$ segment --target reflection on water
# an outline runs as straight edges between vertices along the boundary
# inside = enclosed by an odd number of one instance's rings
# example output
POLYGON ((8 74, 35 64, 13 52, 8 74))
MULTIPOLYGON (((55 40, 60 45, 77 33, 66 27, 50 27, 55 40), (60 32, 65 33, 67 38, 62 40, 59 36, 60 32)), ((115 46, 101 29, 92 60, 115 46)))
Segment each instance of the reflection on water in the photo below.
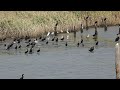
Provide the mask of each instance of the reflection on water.
MULTIPOLYGON (((98 37, 99 45, 95 47, 95 49, 94 53, 87 52, 90 47, 95 45, 95 41, 94 41, 92 36, 95 32, 96 31, 92 28, 86 31, 87 30, 84 30, 82 35, 80 31, 79 30, 76 34, 74 38, 74 33, 64 34, 59 34, 58 36, 59 40, 62 36, 66 37, 64 41, 58 41, 58 43, 50 41, 49 42, 47 46, 45 42, 39 42, 36 47, 33 51, 35 53, 26 55, 24 53, 26 49, 27 48, 23 47, 19 50, 15 50, 14 48, 9 51, 6 51, 2 43, 0 45, 0 73, 0 78, 20 78, 22 73, 26 74, 24 75, 26 79, 29 78, 37 79, 44 78, 66 78, 91 79, 114 79, 115 77, 115 56, 114 49, 115 43, 114 41, 118 32, 118 27, 108 27, 106 32, 105 33, 104 28, 98 28, 98 37), (77 47, 77 43, 81 41, 81 39, 83 39, 84 47, 80 46, 81 47, 77 47), (40 47, 41 48, 41 52, 39 54, 35 51, 40 47), (67 40, 68 45, 66 48, 65 44, 67 40), (89 35, 89 38, 86 37, 89 35)), ((23 42, 22 46, 25 46, 23 42)))

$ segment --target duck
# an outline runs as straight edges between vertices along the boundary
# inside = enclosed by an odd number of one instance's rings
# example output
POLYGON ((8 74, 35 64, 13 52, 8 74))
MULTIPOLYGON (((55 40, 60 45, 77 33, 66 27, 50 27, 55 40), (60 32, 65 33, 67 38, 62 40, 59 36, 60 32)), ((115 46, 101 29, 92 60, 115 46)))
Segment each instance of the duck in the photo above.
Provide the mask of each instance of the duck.
POLYGON ((42 39, 41 35, 39 38, 40 39, 42 39))
POLYGON ((54 41, 55 37, 51 40, 54 41))
POLYGON ((18 48, 21 48, 21 46, 20 44, 18 48))
POLYGON ((29 53, 30 54, 32 54, 33 53, 32 48, 31 46, 29 53))
POLYGON ((31 41, 31 39, 29 39, 29 40, 24 43, 30 43, 31 41))
POLYGON ((31 42, 30 45, 35 45, 36 43, 35 42, 31 42))
POLYGON ((43 41, 47 40, 46 39, 46 37, 41 40, 43 41))
POLYGON ((45 43, 48 44, 48 41, 45 43))
POLYGON ((37 53, 40 52, 40 47, 37 51, 37 53))
POLYGON ((80 44, 80 43, 78 41, 77 46, 78 48, 80 44))
POLYGON ((93 37, 97 36, 95 35, 97 34, 93 34, 93 37))
POLYGON ((12 47, 14 43, 12 43, 8 45, 6 49, 7 50, 8 50, 12 47))
POLYGON ((81 45, 83 43, 83 39, 81 39, 81 45))
POLYGON ((66 46, 68 46, 67 41, 65 45, 66 46))
POLYGON ((15 48, 17 51, 17 44, 15 48))
POLYGON ((19 40, 18 38, 17 43, 20 44, 20 39, 19 40))
POLYGON ((56 42, 58 42, 58 38, 56 38, 56 42))
POLYGON ((37 39, 35 39, 34 42, 37 43, 38 43, 37 39))
POLYGON ((94 51, 94 46, 90 48, 89 51, 92 52, 94 51))
POLYGON ((28 52, 28 48, 25 52, 26 55, 28 52))
POLYGON ((28 47, 30 46, 30 43, 29 43, 25 46, 28 47))
POLYGON ((21 75, 23 76, 19 79, 23 79, 24 78, 24 74, 21 75))
POLYGON ((4 48, 5 47, 8 45, 4 44, 4 48))
POLYGON ((97 41, 95 45, 97 46, 99 42, 97 41))
POLYGON ((7 38, 3 38, 3 41, 7 40, 5 39, 7 38))

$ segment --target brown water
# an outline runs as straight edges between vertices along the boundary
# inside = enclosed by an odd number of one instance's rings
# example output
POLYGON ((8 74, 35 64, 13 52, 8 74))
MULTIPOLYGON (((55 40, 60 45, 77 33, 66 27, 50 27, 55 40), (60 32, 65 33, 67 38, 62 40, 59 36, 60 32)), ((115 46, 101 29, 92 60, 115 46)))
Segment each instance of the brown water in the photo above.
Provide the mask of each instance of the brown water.
POLYGON ((77 42, 81 40, 81 33, 77 31, 76 39, 72 36, 74 36, 73 33, 67 34, 60 34, 58 37, 60 38, 62 35, 66 37, 68 34, 69 36, 68 43, 68 47, 65 47, 66 38, 63 42, 60 41, 57 45, 51 41, 47 46, 44 42, 39 42, 34 50, 34 53, 31 55, 25 55, 24 53, 26 49, 27 48, 23 48, 20 50, 14 51, 16 50, 12 49, 9 51, 4 50, 3 44, 1 42, 0 50, 1 48, 0 55, 0 78, 3 79, 19 79, 24 72, 25 79, 73 79, 115 79, 115 48, 114 50, 115 43, 114 41, 118 32, 118 27, 114 26, 115 27, 108 27, 108 31, 106 32, 105 33, 103 28, 98 28, 98 34, 99 46, 95 48, 94 54, 89 52, 88 53, 88 49, 95 44, 95 42, 92 38, 91 35, 89 40, 85 39, 87 34, 93 35, 94 33, 94 28, 89 29, 89 31, 84 31, 83 35, 84 43, 85 46, 83 48, 82 46, 78 47, 76 46, 77 42), (40 54, 37 54, 36 51, 40 46, 41 50, 40 54))

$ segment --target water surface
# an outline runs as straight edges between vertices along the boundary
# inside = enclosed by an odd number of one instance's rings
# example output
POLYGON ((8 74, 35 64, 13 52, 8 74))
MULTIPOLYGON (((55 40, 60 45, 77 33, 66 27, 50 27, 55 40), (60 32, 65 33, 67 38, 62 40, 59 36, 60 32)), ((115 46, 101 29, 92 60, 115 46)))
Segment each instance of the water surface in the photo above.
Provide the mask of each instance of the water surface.
POLYGON ((115 79, 115 48, 114 50, 115 43, 114 41, 118 32, 118 27, 114 26, 115 27, 108 27, 108 31, 106 32, 105 33, 103 28, 98 28, 98 36, 99 46, 94 48, 95 49, 94 53, 87 52, 90 47, 95 45, 95 41, 93 40, 91 35, 93 35, 95 31, 94 32, 94 28, 89 29, 88 31, 84 30, 83 37, 85 46, 83 48, 82 46, 78 47, 76 46, 77 42, 81 40, 81 34, 78 30, 75 40, 73 33, 67 34, 60 34, 58 37, 60 38, 62 35, 66 37, 69 35, 69 39, 64 41, 60 41, 59 40, 58 45, 54 42, 50 41, 48 45, 45 44, 45 42, 39 42, 34 50, 34 53, 29 55, 25 55, 24 53, 26 49, 27 48, 22 48, 21 50, 17 50, 11 49, 10 51, 6 51, 3 46, 3 43, 1 43, 0 48, 1 49, 0 54, 0 79, 19 79, 24 72, 25 79, 74 79, 115 79), (41 49, 41 51, 38 55, 36 52, 39 46, 41 49), (87 34, 90 34, 90 38, 89 40, 85 39, 87 34), (65 45, 66 41, 68 42, 68 46, 66 48, 65 45))

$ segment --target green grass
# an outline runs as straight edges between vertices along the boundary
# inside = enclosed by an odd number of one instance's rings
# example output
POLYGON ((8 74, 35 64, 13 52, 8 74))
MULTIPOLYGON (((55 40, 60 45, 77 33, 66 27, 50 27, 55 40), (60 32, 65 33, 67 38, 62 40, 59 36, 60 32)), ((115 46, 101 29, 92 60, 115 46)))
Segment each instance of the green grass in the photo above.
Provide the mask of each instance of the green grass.
POLYGON ((45 32, 50 31, 54 31, 54 26, 56 23, 56 21, 59 21, 59 24, 57 30, 60 31, 62 29, 64 31, 68 28, 69 30, 73 29, 74 26, 79 29, 80 28, 80 24, 83 23, 85 26, 85 22, 84 17, 86 17, 88 14, 90 17, 88 25, 91 26, 93 25, 96 20, 98 21, 98 25, 102 25, 101 20, 102 17, 106 17, 107 19, 107 24, 110 25, 115 25, 119 23, 120 23, 120 12, 118 11, 0 11, 0 38, 9 37, 23 37, 27 35, 32 36, 30 37, 35 37, 39 36, 45 32), (116 15, 117 17, 114 16, 116 15))

